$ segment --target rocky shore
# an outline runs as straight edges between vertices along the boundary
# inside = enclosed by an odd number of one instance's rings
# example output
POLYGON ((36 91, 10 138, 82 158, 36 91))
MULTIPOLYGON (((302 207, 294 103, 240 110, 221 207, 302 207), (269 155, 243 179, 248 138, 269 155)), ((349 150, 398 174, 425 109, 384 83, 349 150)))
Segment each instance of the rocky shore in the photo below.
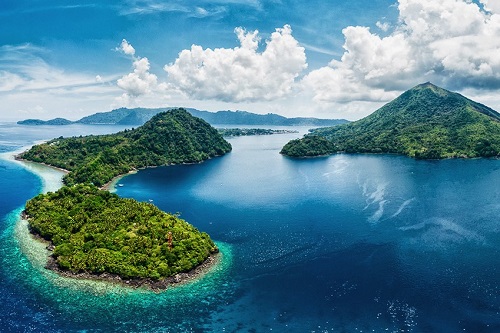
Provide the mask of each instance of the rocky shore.
MULTIPOLYGON (((77 273, 61 269, 58 265, 55 258, 52 256, 49 257, 45 268, 49 269, 56 272, 63 277, 78 279, 83 279, 101 281, 113 283, 132 288, 145 288, 154 291, 162 291, 172 287, 181 285, 197 279, 201 277, 208 272, 218 263, 221 255, 220 253, 210 255, 201 265, 190 271, 176 274, 167 278, 157 280, 149 279, 125 279, 116 274, 106 273, 96 274, 84 272, 79 272, 77 273)), ((47 249, 51 250, 52 246, 50 244, 47 249)))
MULTIPOLYGON (((132 288, 145 288, 154 291, 162 291, 174 286, 178 286, 200 278, 218 264, 222 255, 220 252, 212 254, 201 264, 189 271, 176 274, 169 277, 157 280, 148 278, 142 279, 126 279, 116 274, 106 273, 97 274, 86 272, 74 272, 62 269, 58 266, 56 259, 52 254, 48 256, 45 268, 53 271, 66 278, 82 279, 109 282, 132 288)), ((52 252, 55 247, 52 243, 44 239, 30 228, 28 223, 29 231, 34 241, 45 243, 48 251, 52 252)), ((21 219, 28 221, 29 218, 24 211, 21 214, 21 219)))

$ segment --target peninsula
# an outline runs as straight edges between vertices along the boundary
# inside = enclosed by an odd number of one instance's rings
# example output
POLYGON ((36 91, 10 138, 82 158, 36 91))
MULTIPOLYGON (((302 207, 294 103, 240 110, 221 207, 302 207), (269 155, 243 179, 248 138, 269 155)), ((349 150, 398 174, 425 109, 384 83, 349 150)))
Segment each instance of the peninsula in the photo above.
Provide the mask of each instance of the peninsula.
POLYGON ((198 163, 207 159, 225 154, 231 150, 231 145, 219 134, 217 130, 201 119, 192 116, 185 109, 177 109, 157 114, 142 126, 135 129, 122 131, 116 134, 65 138, 61 137, 33 147, 18 157, 36 162, 43 163, 70 171, 63 179, 65 185, 73 185, 79 183, 92 183, 98 187, 102 186, 118 175, 125 174, 133 170, 150 166, 156 166, 186 163, 198 163))
POLYGON ((53 251, 46 267, 67 276, 106 280, 125 283, 132 286, 148 286, 154 289, 163 289, 174 283, 187 279, 215 261, 214 255, 218 253, 218 248, 208 235, 200 231, 176 215, 165 213, 152 204, 121 198, 98 187, 117 175, 140 167, 164 165, 178 163, 196 163, 230 151, 231 147, 216 130, 203 120, 195 118, 181 108, 156 115, 142 127, 110 135, 55 139, 43 144, 34 146, 20 156, 20 158, 70 170, 63 179, 66 185, 54 193, 41 194, 27 202, 23 217, 27 220, 31 232, 49 242, 48 248, 53 251))
POLYGON ((281 154, 293 157, 320 156, 339 152, 354 153, 395 153, 421 159, 463 158, 484 157, 500 157, 500 114, 484 105, 473 101, 457 93, 453 93, 429 83, 424 83, 407 91, 397 98, 363 119, 350 123, 327 128, 316 129, 302 139, 292 140, 283 147, 281 154))

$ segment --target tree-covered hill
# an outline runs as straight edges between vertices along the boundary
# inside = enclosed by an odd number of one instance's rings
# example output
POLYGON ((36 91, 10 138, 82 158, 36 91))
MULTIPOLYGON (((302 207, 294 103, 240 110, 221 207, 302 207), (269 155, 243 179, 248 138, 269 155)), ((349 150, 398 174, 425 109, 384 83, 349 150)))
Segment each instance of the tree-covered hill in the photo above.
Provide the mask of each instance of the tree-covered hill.
POLYGON ((187 272, 201 264, 212 254, 219 250, 207 234, 199 231, 194 227, 178 217, 161 211, 154 205, 130 199, 124 199, 91 185, 80 184, 72 187, 64 187, 54 193, 41 194, 27 202, 25 211, 31 230, 53 244, 53 255, 59 269, 77 273, 88 273, 92 274, 107 273, 116 274, 123 278, 150 278, 156 280, 170 276, 180 272, 187 272))
POLYGON ((48 120, 46 121, 38 119, 28 119, 21 121, 16 122, 21 125, 68 125, 73 124, 73 122, 69 120, 62 118, 53 118, 55 119, 48 120))
POLYGON ((429 83, 418 85, 363 119, 350 123, 327 128, 317 129, 303 139, 289 142, 282 149, 281 154, 295 157, 330 154, 338 152, 357 153, 394 153, 407 155, 411 157, 427 159, 436 159, 456 157, 489 157, 500 156, 500 113, 471 100, 457 93, 453 93, 429 83), (326 138, 332 144, 328 147, 322 140, 310 139, 315 136, 326 138), (318 142, 322 145, 323 149, 317 149, 318 142))
POLYGON ((157 114, 139 128, 108 135, 65 138, 61 137, 33 147, 25 153, 21 154, 21 158, 62 168, 71 172, 64 177, 64 183, 70 185, 81 183, 92 183, 98 186, 102 186, 116 176, 142 167, 184 163, 197 163, 215 156, 223 155, 231 150, 231 146, 216 130, 203 120, 194 117, 183 109, 177 109, 157 114))

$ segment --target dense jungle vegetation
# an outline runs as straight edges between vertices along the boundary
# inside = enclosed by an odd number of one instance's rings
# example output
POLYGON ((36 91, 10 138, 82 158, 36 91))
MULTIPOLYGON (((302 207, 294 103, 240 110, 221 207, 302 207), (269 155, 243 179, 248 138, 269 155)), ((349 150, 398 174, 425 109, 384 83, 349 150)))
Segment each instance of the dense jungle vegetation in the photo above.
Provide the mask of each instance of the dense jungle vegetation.
POLYGON ((71 187, 64 187, 54 193, 41 194, 27 202, 25 212, 32 231, 49 241, 55 246, 53 253, 59 267, 73 272, 98 273, 108 272, 125 278, 146 278, 159 279, 190 270, 205 261, 209 255, 218 251, 216 246, 206 233, 199 232, 196 228, 176 216, 163 212, 153 205, 131 199, 124 199, 89 184, 81 184, 71 187))

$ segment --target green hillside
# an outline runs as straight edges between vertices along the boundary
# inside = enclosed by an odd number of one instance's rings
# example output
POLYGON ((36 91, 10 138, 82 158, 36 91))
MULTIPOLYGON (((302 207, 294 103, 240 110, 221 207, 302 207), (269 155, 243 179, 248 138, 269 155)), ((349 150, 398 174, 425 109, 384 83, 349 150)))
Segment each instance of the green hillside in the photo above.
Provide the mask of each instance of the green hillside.
POLYGON ((115 176, 126 173, 134 169, 150 166, 155 166, 184 163, 197 163, 215 156, 223 155, 231 150, 231 146, 216 130, 203 120, 193 117, 185 109, 176 109, 158 114, 139 128, 108 135, 61 138, 54 139, 46 143, 34 146, 28 151, 22 154, 21 158, 62 168, 71 171, 64 178, 64 184, 69 185, 80 183, 92 183, 97 186, 101 186, 108 182, 115 176))
POLYGON ((418 85, 363 119, 350 123, 327 128, 317 129, 303 139, 290 141, 283 148, 281 154, 295 157, 324 155, 338 152, 357 153, 395 153, 423 159, 436 159, 456 157, 470 158, 475 157, 492 157, 500 155, 500 114, 490 108, 466 98, 458 93, 453 93, 429 83, 418 85), (311 138, 316 136, 325 138, 331 143, 327 146, 324 141, 311 138), (318 149, 318 141, 323 148, 318 149))
POLYGON ((41 194, 26 203, 25 215, 32 231, 53 244, 53 257, 59 269, 76 273, 88 273, 92 274, 109 273, 118 275, 123 278, 150 278, 156 280, 170 276, 180 272, 187 272, 201 264, 212 254, 218 252, 217 247, 206 233, 200 232, 193 226, 173 215, 163 212, 153 205, 131 199, 124 199, 91 185, 80 184, 72 187, 64 187, 54 193, 41 194))

